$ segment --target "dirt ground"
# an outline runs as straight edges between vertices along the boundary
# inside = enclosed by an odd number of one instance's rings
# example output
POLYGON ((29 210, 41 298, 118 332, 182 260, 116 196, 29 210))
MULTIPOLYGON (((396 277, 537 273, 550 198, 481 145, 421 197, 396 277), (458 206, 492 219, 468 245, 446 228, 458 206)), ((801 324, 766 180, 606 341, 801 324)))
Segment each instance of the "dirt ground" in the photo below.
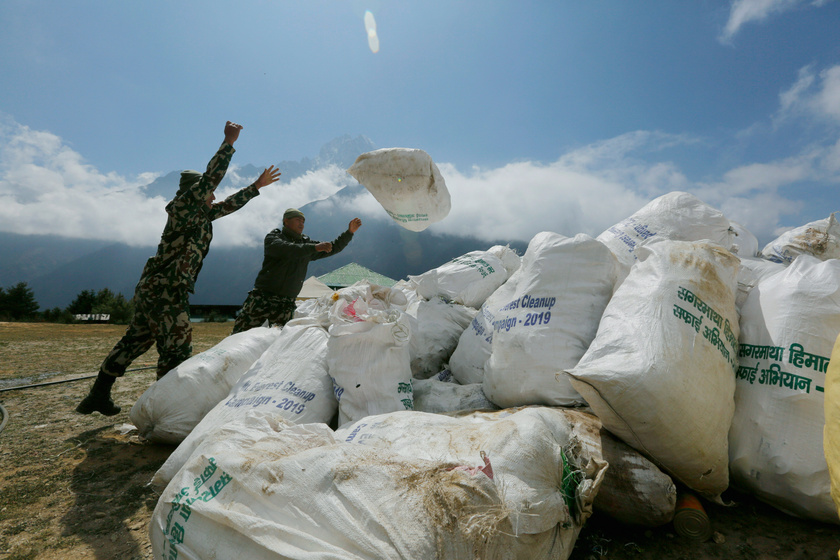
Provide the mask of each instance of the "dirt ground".
MULTIPOLYGON (((131 372, 115 383, 114 400, 124 409, 115 417, 77 415, 73 410, 92 384, 91 379, 0 392, 0 401, 9 416, 0 436, 0 560, 45 559, 112 559, 129 560, 154 558, 146 529, 159 495, 145 485, 174 448, 142 442, 128 424, 130 407, 156 377, 152 368, 131 372)), ((740 559, 753 560, 836 559, 840 544, 840 527, 790 517, 745 495, 732 493, 737 506, 725 507, 704 503, 716 537, 701 544, 677 536, 670 524, 656 528, 625 526, 595 515, 583 529, 571 556, 573 560, 653 559, 670 560, 740 559)), ((0 390, 21 384, 36 384, 94 375, 103 357, 124 332, 124 327, 109 325, 62 325, 23 323, 0 323, 0 390)), ((211 348, 230 333, 231 324, 197 323, 194 329, 195 353, 211 348)), ((136 361, 132 368, 153 367, 157 357, 154 349, 136 361)))

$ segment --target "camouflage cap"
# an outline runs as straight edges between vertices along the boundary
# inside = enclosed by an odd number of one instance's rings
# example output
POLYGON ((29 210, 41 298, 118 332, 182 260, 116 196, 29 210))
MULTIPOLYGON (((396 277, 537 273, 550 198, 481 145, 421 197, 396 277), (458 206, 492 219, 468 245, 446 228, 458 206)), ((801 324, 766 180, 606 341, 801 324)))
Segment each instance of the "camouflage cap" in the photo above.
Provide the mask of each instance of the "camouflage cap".
POLYGON ((296 208, 289 208, 284 212, 283 219, 284 220, 296 217, 305 218, 304 214, 296 208))

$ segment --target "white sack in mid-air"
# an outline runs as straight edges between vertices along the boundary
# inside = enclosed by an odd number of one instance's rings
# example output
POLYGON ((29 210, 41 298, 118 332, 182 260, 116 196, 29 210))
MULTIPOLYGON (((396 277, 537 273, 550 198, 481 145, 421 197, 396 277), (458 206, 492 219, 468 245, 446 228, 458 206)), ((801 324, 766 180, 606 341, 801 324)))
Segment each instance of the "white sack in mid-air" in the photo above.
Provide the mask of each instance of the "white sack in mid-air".
POLYGON ((424 231, 430 224, 443 220, 448 214, 451 207, 450 196, 444 180, 435 164, 427 153, 421 149, 398 148, 386 148, 361 154, 347 171, 351 175, 368 190, 398 224, 411 231, 424 231))

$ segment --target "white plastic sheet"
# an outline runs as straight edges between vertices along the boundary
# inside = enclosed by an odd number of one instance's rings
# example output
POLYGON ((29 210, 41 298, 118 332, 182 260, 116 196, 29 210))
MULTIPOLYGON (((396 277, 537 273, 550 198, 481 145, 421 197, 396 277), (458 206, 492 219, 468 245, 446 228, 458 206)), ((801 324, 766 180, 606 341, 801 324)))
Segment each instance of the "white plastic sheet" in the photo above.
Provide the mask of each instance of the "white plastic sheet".
POLYGON ((763 278, 780 272, 784 270, 785 266, 780 263, 772 262, 758 257, 752 258, 747 258, 741 257, 738 278, 738 291, 736 297, 736 305, 740 312, 749 294, 759 283, 763 278))
POLYGON ((759 256, 759 242, 755 235, 744 226, 734 221, 730 221, 731 227, 734 234, 733 246, 733 251, 741 258, 753 258, 759 256))
POLYGON ((331 311, 337 301, 341 299, 348 303, 360 298, 365 301, 368 308, 380 310, 384 310, 393 308, 405 311, 408 302, 406 298, 407 292, 396 286, 392 288, 373 284, 365 280, 360 280, 352 285, 321 297, 308 300, 298 305, 294 317, 296 319, 304 317, 312 318, 325 328, 329 327, 331 323, 331 311))

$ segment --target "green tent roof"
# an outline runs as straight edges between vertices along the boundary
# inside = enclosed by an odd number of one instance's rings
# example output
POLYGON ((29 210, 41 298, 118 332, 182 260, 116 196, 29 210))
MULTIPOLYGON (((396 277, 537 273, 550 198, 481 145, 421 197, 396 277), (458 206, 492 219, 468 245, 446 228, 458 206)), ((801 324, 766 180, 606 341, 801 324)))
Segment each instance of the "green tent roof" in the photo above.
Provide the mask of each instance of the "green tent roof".
POLYGON ((349 286, 361 280, 367 280, 369 283, 387 287, 392 287, 398 281, 372 271, 356 263, 350 263, 333 271, 318 277, 319 280, 328 286, 335 289, 349 286))

